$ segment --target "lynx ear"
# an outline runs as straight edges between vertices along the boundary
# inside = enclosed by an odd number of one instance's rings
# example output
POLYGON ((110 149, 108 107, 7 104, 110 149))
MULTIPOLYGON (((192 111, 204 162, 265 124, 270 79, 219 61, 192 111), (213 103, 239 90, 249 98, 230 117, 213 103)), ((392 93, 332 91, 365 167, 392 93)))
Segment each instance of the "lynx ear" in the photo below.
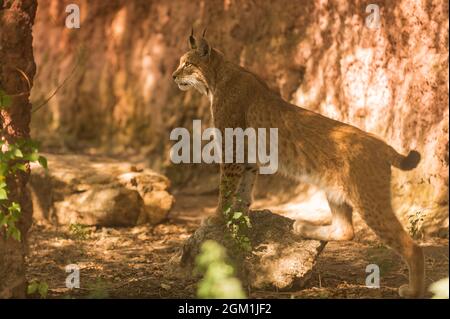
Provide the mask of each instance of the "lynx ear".
POLYGON ((210 54, 211 48, 205 38, 201 38, 199 42, 198 49, 197 49, 201 57, 202 56, 206 56, 210 54))
POLYGON ((197 46, 196 41, 194 37, 194 31, 192 27, 191 31, 191 35, 189 37, 189 44, 191 49, 197 49, 197 46))

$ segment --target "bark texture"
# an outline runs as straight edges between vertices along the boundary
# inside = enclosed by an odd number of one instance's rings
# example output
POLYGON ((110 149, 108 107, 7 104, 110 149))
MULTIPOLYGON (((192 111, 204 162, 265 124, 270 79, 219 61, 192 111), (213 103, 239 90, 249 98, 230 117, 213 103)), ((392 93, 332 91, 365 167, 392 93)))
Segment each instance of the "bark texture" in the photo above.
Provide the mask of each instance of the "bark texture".
MULTIPOLYGON (((31 111, 31 105, 29 101, 29 95, 36 69, 33 55, 32 42, 32 28, 37 6, 37 0, 0 0, 0 85, 7 94, 12 96, 12 104, 8 109, 1 112, 1 138, 12 144, 18 138, 29 138, 29 127, 31 111)), ((22 236, 23 241, 19 242, 11 238, 7 239, 0 233, 0 298, 21 298, 25 297, 26 288, 25 269, 24 259, 27 247, 27 233, 32 221, 32 207, 29 193, 26 188, 29 177, 29 173, 20 172, 17 177, 6 180, 10 191, 9 198, 20 204, 22 213, 20 220, 17 224, 22 236)))
MULTIPOLYGON (((414 1, 378 1, 380 28, 369 28, 365 21, 373 12, 366 12, 371 1, 281 0, 277 1, 235 0, 181 1, 145 0, 125 1, 50 0, 41 1, 36 25, 37 49, 36 57, 40 68, 34 99, 41 100, 67 77, 78 62, 79 66, 69 82, 50 103, 50 107, 38 113, 33 126, 48 145, 58 148, 94 147, 100 150, 115 151, 136 150, 149 156, 153 168, 166 170, 175 185, 187 180, 192 180, 207 170, 201 164, 189 169, 182 165, 172 166, 168 160, 170 146, 169 133, 175 127, 191 127, 193 118, 202 119, 205 126, 209 124, 209 101, 195 92, 180 92, 171 79, 171 74, 178 64, 178 59, 187 48, 187 37, 193 24, 198 34, 207 25, 207 36, 211 44, 225 53, 227 57, 257 73, 287 100, 325 115, 357 126, 383 138, 400 152, 407 153, 411 147, 421 152, 423 158, 418 168, 408 173, 394 170, 394 205, 405 225, 418 213, 424 219, 420 226, 424 232, 447 234, 448 227, 448 5, 446 0, 414 1), (65 6, 70 3, 79 4, 81 12, 81 29, 65 28, 65 6)), ((290 196, 302 193, 305 189, 292 187, 292 182, 276 186, 285 194, 290 196)), ((195 185, 203 185, 201 190, 210 190, 218 183, 214 178, 209 181, 202 177, 195 185)))

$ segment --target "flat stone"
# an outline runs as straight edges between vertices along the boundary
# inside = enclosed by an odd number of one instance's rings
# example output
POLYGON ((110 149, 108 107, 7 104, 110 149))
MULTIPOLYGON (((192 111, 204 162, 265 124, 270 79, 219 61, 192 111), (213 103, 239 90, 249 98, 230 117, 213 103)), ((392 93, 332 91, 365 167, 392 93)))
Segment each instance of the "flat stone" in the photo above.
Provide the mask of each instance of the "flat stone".
POLYGON ((252 226, 250 237, 253 249, 250 253, 237 252, 233 244, 225 235, 227 231, 225 225, 215 223, 208 220, 198 228, 194 234, 185 242, 181 259, 181 264, 192 269, 195 264, 195 258, 199 253, 201 244, 208 239, 217 241, 227 249, 228 255, 236 266, 238 275, 245 284, 257 289, 272 289, 277 290, 295 288, 302 288, 308 281, 318 256, 325 246, 325 242, 314 240, 303 239, 292 232, 293 220, 266 210, 252 211, 249 214, 252 226))

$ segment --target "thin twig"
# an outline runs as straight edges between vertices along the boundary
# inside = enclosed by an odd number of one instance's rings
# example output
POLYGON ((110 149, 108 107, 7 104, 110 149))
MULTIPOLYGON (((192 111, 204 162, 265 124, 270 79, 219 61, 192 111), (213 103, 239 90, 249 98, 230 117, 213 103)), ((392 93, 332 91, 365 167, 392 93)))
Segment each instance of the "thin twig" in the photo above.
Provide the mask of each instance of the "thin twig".
POLYGON ((30 112, 33 114, 48 103, 58 92, 68 81, 73 75, 78 67, 80 63, 80 61, 79 60, 70 73, 63 81, 54 91, 54 92, 45 99, 44 101, 30 112))
MULTIPOLYGON (((79 58, 77 62, 69 74, 63 81, 44 101, 31 111, 31 114, 33 114, 47 104, 69 80, 70 79, 71 79, 78 67, 81 63, 82 58, 79 58)), ((28 77, 25 73, 25 72, 19 69, 20 68, 15 68, 26 79, 29 87, 29 91, 20 93, 19 94, 11 95, 9 96, 19 96, 27 94, 29 94, 31 89, 31 83, 28 77)), ((12 123, 12 121, 10 121, 7 125, 2 128, 2 131, 6 130, 12 123)))

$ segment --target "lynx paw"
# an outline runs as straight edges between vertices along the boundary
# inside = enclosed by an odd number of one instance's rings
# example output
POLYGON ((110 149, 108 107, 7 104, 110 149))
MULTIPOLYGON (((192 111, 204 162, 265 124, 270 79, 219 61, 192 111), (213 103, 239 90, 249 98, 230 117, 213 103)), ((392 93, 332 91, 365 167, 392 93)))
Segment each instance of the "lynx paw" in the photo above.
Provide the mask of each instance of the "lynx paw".
POLYGON ((308 236, 308 235, 310 231, 311 225, 308 225, 308 223, 301 221, 298 220, 294 222, 293 227, 293 233, 297 235, 301 236, 305 238, 309 238, 311 236, 308 236))
POLYGON ((299 221, 295 221, 293 225, 293 230, 294 234, 298 235, 304 238, 320 240, 327 241, 345 241, 352 240, 354 234, 352 226, 344 225, 334 225, 336 224, 318 226, 307 222, 299 221))

